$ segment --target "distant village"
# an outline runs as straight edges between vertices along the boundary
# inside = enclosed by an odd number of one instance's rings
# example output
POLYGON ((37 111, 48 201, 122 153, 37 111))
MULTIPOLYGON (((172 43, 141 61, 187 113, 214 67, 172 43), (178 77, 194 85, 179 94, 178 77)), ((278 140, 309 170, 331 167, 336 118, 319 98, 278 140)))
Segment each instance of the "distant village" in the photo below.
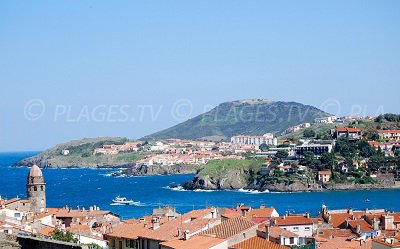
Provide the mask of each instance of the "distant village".
MULTIPOLYGON (((314 174, 317 181, 327 183, 331 180, 334 172, 344 175, 351 179, 354 172, 362 172, 365 181, 371 182, 383 175, 392 182, 394 187, 398 187, 400 179, 399 160, 394 157, 399 158, 400 148, 400 130, 375 130, 372 135, 351 124, 363 121, 372 121, 377 117, 367 116, 369 117, 347 116, 343 117, 329 116, 322 118, 317 118, 314 123, 304 123, 289 128, 284 132, 285 136, 279 138, 270 133, 259 136, 245 135, 235 135, 230 138, 230 142, 174 139, 167 139, 160 141, 142 142, 136 141, 123 144, 107 144, 94 150, 93 155, 114 155, 127 152, 140 152, 144 154, 143 158, 136 161, 137 165, 153 166, 158 165, 204 165, 211 160, 256 158, 265 162, 261 171, 263 175, 278 175, 277 170, 285 174, 308 172, 314 174), (328 134, 313 134, 311 127, 324 125, 331 124, 333 128, 329 130, 328 134), (291 133, 303 131, 304 135, 298 140, 289 139, 291 133), (305 133, 311 129, 311 136, 305 133), (343 152, 346 147, 349 153, 343 152)), ((68 155, 69 151, 64 149, 63 155, 68 155)))
POLYGON ((355 210, 351 208, 340 210, 332 210, 323 204, 315 217, 309 213, 289 213, 279 214, 277 210, 263 204, 256 208, 240 204, 229 207, 207 207, 181 214, 173 207, 169 206, 154 208, 152 214, 137 219, 121 220, 118 215, 106 210, 102 210, 94 205, 86 209, 82 207, 75 209, 68 207, 55 208, 46 206, 46 186, 45 179, 39 166, 33 165, 28 175, 26 187, 28 199, 15 198, 7 200, 0 199, 0 238, 11 240, 7 248, 19 248, 17 241, 26 245, 43 245, 35 248, 99 248, 122 249, 258 249, 309 248, 331 249, 335 248, 348 249, 356 248, 367 249, 400 249, 400 213, 385 209, 363 210, 355 210))

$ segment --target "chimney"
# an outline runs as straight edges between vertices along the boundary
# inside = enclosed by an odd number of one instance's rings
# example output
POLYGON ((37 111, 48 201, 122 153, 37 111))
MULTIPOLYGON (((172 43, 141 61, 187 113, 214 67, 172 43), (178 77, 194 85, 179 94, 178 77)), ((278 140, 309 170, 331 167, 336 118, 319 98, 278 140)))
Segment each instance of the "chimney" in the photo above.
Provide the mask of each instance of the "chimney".
POLYGON ((379 224, 378 220, 374 217, 373 221, 373 225, 372 223, 374 231, 378 231, 379 229, 379 224))
POLYGON ((182 236, 182 232, 181 228, 179 228, 177 229, 178 237, 182 236))
POLYGON ((185 240, 189 240, 190 238, 190 231, 188 230, 186 230, 183 236, 184 241, 185 240))
POLYGON ((309 212, 305 212, 307 213, 305 214, 306 218, 308 218, 309 220, 310 216, 309 212))
POLYGON ((265 228, 265 238, 268 242, 269 241, 270 227, 266 225, 265 228))
POLYGON ((265 204, 261 204, 260 207, 260 209, 264 209, 265 208, 265 204))
POLYGON ((357 224, 356 229, 356 233, 359 234, 361 233, 361 225, 359 224, 357 224))
POLYGON ((353 215, 353 209, 351 208, 348 209, 348 214, 353 215))
POLYGON ((160 222, 158 217, 154 217, 152 220, 152 229, 155 230, 159 228, 160 226, 160 222))

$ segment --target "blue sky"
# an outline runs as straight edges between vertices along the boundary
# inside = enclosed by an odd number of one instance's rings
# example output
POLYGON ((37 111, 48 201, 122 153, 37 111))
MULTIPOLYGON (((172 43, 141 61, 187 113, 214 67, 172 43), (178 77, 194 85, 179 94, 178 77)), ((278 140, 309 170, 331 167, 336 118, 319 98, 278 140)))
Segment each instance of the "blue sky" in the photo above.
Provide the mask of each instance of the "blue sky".
POLYGON ((40 150, 68 140, 96 136, 122 136, 137 138, 170 126, 202 112, 224 101, 252 98, 302 102, 339 114, 375 114, 379 112, 400 113, 400 48, 400 1, 390 1, 185 1, 61 1, 1 1, 0 6, 0 151, 40 150))

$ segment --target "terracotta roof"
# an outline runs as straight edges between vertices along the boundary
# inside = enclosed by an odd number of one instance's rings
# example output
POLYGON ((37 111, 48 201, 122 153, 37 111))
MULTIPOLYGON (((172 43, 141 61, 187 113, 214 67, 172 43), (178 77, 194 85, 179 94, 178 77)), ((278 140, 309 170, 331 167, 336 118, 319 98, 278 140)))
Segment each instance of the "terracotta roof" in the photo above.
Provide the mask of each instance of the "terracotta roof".
POLYGON ((330 239, 334 237, 343 237, 347 238, 354 235, 349 229, 338 229, 334 228, 336 229, 319 229, 317 233, 319 237, 326 239, 330 239))
POLYGON ((216 226, 210 229, 209 229, 202 233, 203 234, 215 235, 216 237, 225 239, 247 230, 253 227, 255 228, 256 224, 243 218, 233 218, 228 220, 227 220, 216 226))
POLYGON ((361 233, 368 232, 373 232, 374 230, 373 228, 367 221, 363 220, 352 220, 348 221, 349 226, 356 230, 357 225, 360 225, 361 230, 361 233))
POLYGON ((360 242, 356 240, 349 241, 347 238, 343 237, 338 237, 330 239, 326 242, 322 243, 318 249, 371 249, 372 247, 372 240, 368 240, 360 246, 360 242))
POLYGON ((248 212, 247 211, 246 217, 249 218, 254 217, 271 218, 275 209, 273 208, 264 208, 260 209, 253 209, 248 212))
POLYGON ((394 217, 394 222, 399 223, 400 223, 400 213, 390 213, 387 215, 392 216, 394 217))
POLYGON ((364 216, 364 212, 360 212, 356 211, 358 212, 353 212, 353 214, 345 213, 334 213, 330 214, 330 219, 329 223, 335 228, 342 228, 344 225, 346 220, 348 219, 352 219, 353 215, 356 219, 360 219, 363 214, 364 216))
POLYGON ((4 205, 8 205, 12 203, 16 202, 20 200, 19 198, 13 198, 9 200, 6 200, 4 203, 4 205))
POLYGON ((73 210, 63 209, 59 209, 55 214, 57 218, 70 218, 79 217, 92 216, 105 215, 110 213, 110 211, 104 210, 92 210, 94 211, 86 210, 73 210))
POLYGON ((312 219, 310 218, 308 218, 302 215, 288 215, 290 216, 279 217, 274 219, 276 225, 281 226, 301 225, 308 225, 308 224, 312 225, 313 223, 312 219))
POLYGON ((321 175, 331 175, 332 174, 331 171, 327 170, 329 171, 319 171, 318 174, 321 175))
POLYGON ((357 128, 345 127, 337 127, 336 130, 336 132, 361 132, 361 129, 357 128))
POLYGON ((55 228, 53 227, 49 227, 47 228, 46 228, 42 230, 38 231, 38 233, 47 237, 51 237, 51 235, 55 230, 55 228))
POLYGON ((111 233, 105 235, 108 237, 123 238, 135 240, 138 239, 138 236, 146 232, 150 229, 151 229, 150 226, 145 227, 145 223, 123 223, 113 228, 111 233))
POLYGON ((195 249, 208 249, 212 247, 216 246, 222 243, 227 240, 214 237, 199 235, 197 235, 192 237, 188 240, 176 240, 165 242, 160 243, 162 246, 174 249, 188 249, 186 248, 195 249))
POLYGON ((86 231, 91 231, 90 226, 86 225, 72 225, 66 229, 68 230, 66 231, 69 231, 73 233, 83 232, 86 231))
POLYGON ((224 217, 229 219, 233 218, 237 218, 242 217, 240 213, 225 213, 227 214, 222 214, 221 217, 224 217))
POLYGON ((380 238, 374 239, 375 242, 380 244, 385 245, 389 247, 396 247, 396 248, 400 247, 400 235, 396 236, 398 237, 384 238, 380 238))
POLYGON ((49 210, 46 211, 48 212, 43 212, 36 215, 31 218, 35 219, 41 219, 45 217, 50 216, 56 213, 57 211, 58 210, 51 209, 49 210))
MULTIPOLYGON (((273 226, 269 227, 269 236, 273 238, 279 238, 280 234, 281 235, 285 237, 299 237, 298 235, 294 233, 287 230, 281 228, 277 226, 273 226)), ((260 224, 258 227, 258 231, 264 235, 265 235, 266 225, 264 224, 260 224)))
POLYGON ((207 216, 212 212, 217 210, 211 208, 210 209, 194 210, 177 218, 162 225, 158 229, 152 230, 148 230, 140 234, 139 237, 147 238, 160 241, 167 241, 181 239, 185 231, 189 231, 191 233, 197 233, 210 227, 215 226, 213 225, 220 221, 217 219, 203 218, 207 216), (178 229, 182 232, 178 236, 178 229))
POLYGON ((236 249, 288 249, 289 247, 284 246, 277 244, 274 243, 270 241, 268 241, 259 237, 254 237, 234 245, 229 248, 236 249))

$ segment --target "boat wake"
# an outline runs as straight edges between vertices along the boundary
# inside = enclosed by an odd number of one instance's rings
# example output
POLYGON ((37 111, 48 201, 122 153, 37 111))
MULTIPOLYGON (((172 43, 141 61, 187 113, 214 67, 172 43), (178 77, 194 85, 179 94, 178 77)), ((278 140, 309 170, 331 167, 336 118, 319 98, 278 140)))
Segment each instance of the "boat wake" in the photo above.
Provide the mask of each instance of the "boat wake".
POLYGON ((114 203, 109 204, 112 206, 137 206, 139 207, 144 206, 148 206, 144 203, 139 202, 141 201, 136 201, 138 202, 133 202, 130 204, 114 203))

